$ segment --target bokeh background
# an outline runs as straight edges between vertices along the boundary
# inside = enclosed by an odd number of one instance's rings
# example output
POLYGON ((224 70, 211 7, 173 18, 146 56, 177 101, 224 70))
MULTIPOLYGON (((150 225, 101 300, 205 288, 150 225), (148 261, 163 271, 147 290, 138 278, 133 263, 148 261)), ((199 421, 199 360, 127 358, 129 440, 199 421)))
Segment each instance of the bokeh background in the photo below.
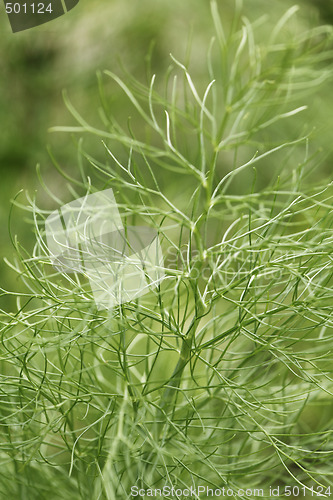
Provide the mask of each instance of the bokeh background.
MULTIPOLYGON (((3 5, 0 14, 0 217, 1 234, 0 243, 0 288, 20 292, 24 285, 17 274, 7 266, 4 258, 13 259, 13 248, 9 232, 9 219, 12 236, 16 234, 24 247, 31 249, 36 241, 31 215, 15 205, 10 219, 11 203, 15 197, 17 204, 27 205, 27 199, 36 196, 39 206, 45 210, 55 209, 56 204, 42 184, 64 201, 71 199, 66 180, 58 173, 50 156, 55 155, 58 164, 75 179, 79 171, 76 137, 67 134, 50 132, 51 127, 71 125, 75 123, 64 102, 63 95, 64 89, 74 106, 89 123, 98 125, 101 105, 97 74, 106 69, 121 74, 124 80, 132 76, 145 84, 149 82, 151 73, 166 74, 171 63, 170 54, 190 67, 190 72, 198 87, 207 85, 207 49, 214 32, 208 0, 81 0, 78 6, 64 16, 46 25, 13 35, 3 5), (39 164, 42 183, 36 169, 39 164)), ((319 91, 298 105, 309 104, 308 111, 299 115, 291 125, 313 129, 311 152, 320 149, 324 152, 322 165, 316 172, 316 181, 327 178, 332 168, 332 129, 333 97, 331 90, 332 82, 327 82, 319 91)), ((264 44, 278 20, 294 2, 287 0, 272 2, 265 0, 245 0, 242 9, 244 15, 260 26, 258 43, 264 44)), ((333 22, 333 0, 299 0, 300 11, 291 20, 289 29, 299 31, 333 22)), ((130 109, 127 97, 115 83, 108 82, 108 105, 119 122, 126 123, 130 109)), ((231 22, 235 0, 220 0, 220 12, 225 28, 231 22)), ((92 156, 103 159, 99 142, 84 137, 86 148, 92 156)), ((0 308, 9 311, 16 309, 14 294, 0 297, 0 308)), ((171 173, 164 190, 180 191, 180 195, 184 196, 184 187, 178 185, 171 173)), ((275 130, 277 138, 288 136, 288 129, 279 130, 279 124, 275 130)), ((313 412, 311 419, 319 419, 319 413, 313 412)), ((248 179, 244 178, 244 186, 248 188, 248 179)), ((237 189, 242 190, 242 185, 238 184, 237 189)))
MULTIPOLYGON (((4 288, 14 290, 21 286, 16 275, 3 261, 3 257, 11 255, 12 251, 8 228, 11 201, 19 191, 24 190, 17 199, 24 204, 26 199, 25 192, 36 193, 41 197, 44 208, 48 208, 48 198, 41 187, 35 170, 39 163, 44 180, 58 194, 64 190, 64 180, 57 174, 46 148, 51 146, 60 164, 74 175, 78 168, 76 149, 68 138, 61 134, 49 133, 48 128, 57 125, 69 125, 73 122, 63 101, 62 92, 65 88, 74 106, 86 117, 95 122, 100 104, 96 73, 105 69, 123 73, 124 69, 146 84, 148 72, 165 73, 170 63, 170 53, 180 60, 189 62, 192 74, 197 82, 207 77, 206 59, 207 49, 213 30, 208 0, 106 0, 82 0, 75 9, 48 24, 23 32, 13 34, 3 7, 0 18, 0 175, 0 223, 1 227, 0 260, 1 283, 4 288)), ((311 119, 316 130, 315 139, 318 147, 330 148, 331 113, 333 105, 330 89, 327 85, 314 99, 311 119)), ((271 3, 261 0, 247 0, 243 6, 243 13, 251 20, 262 18, 262 37, 269 33, 277 20, 294 3, 286 0, 271 3)), ((302 0, 300 10, 293 22, 304 28, 333 22, 333 3, 329 0, 302 0)), ((23 245, 33 245, 34 234, 25 214, 14 212, 12 232, 18 235, 23 245)), ((126 120, 128 101, 116 85, 111 89, 113 112, 126 120)), ((234 1, 221 2, 222 19, 226 27, 230 21, 234 1)), ((14 297, 1 298, 1 307, 13 307, 14 297)))

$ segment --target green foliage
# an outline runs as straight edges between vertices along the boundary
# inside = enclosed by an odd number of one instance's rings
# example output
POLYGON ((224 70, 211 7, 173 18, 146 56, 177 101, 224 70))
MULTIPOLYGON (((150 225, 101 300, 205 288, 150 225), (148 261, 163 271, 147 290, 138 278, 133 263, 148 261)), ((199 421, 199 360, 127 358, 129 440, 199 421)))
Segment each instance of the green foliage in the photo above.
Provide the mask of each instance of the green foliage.
MULTIPOLYGON (((1 445, 2 473, 0 481, 2 494, 14 498, 129 499, 131 486, 161 488, 166 485, 182 488, 197 484, 219 487, 267 487, 275 484, 332 485, 332 454, 330 442, 332 423, 332 375, 330 348, 332 341, 332 183, 315 183, 322 160, 311 145, 311 127, 304 127, 299 115, 311 117, 311 96, 331 75, 331 29, 324 27, 295 34, 284 42, 284 33, 297 9, 291 8, 276 25, 265 45, 256 41, 257 26, 241 16, 241 10, 236 8, 231 30, 225 33, 216 2, 211 1, 215 38, 208 50, 207 80, 202 89, 191 76, 188 67, 174 58, 165 80, 153 75, 147 87, 127 74, 123 80, 108 70, 97 76, 101 100, 99 128, 82 117, 65 94, 65 102, 76 122, 75 126, 53 127, 54 131, 73 134, 78 147, 78 172, 69 174, 54 158, 55 166, 66 180, 71 198, 112 186, 126 226, 143 223, 158 229, 165 253, 165 280, 147 295, 110 311, 97 310, 85 277, 74 274, 60 275, 51 266, 44 239, 44 221, 50 211, 38 209, 34 200, 29 200, 36 233, 36 244, 31 255, 13 238, 16 254, 13 265, 27 288, 18 296, 16 313, 2 313, 4 325, 1 329, 1 445), (114 83, 121 87, 132 108, 130 121, 114 115, 111 108, 114 83), (91 155, 88 146, 98 140, 99 153, 91 155)), ((45 187, 58 206, 69 198, 59 199, 45 187)))

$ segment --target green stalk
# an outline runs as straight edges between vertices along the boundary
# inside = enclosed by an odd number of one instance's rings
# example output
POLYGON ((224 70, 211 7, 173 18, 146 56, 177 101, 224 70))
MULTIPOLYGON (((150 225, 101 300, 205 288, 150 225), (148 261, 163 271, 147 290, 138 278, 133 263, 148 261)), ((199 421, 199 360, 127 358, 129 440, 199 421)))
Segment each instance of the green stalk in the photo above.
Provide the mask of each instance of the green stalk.
MULTIPOLYGON (((157 416, 162 419, 157 422, 157 437, 161 437, 162 431, 165 430, 166 420, 167 415, 172 407, 179 388, 184 370, 191 357, 193 342, 199 324, 205 310, 205 305, 202 301, 198 285, 198 279, 190 276, 190 281, 191 287, 194 293, 195 303, 195 312, 190 325, 182 340, 182 345, 179 358, 177 364, 165 389, 162 395, 160 406, 158 411, 159 415, 157 416)), ((194 277, 202 266, 202 262, 197 262, 193 268, 191 273, 194 277)))

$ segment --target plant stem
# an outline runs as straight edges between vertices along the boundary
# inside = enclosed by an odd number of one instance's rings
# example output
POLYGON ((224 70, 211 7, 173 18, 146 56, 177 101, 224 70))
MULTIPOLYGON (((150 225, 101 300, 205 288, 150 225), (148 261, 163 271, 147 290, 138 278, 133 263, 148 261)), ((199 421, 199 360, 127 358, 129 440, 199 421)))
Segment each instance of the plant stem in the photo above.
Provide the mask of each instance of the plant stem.
POLYGON ((196 279, 191 279, 191 286, 194 292, 195 300, 195 312, 193 318, 186 334, 183 336, 182 345, 179 358, 177 364, 165 389, 162 396, 159 411, 159 416, 162 417, 162 421, 157 422, 157 437, 160 437, 166 423, 165 418, 176 396, 181 380, 182 375, 186 366, 190 359, 191 355, 193 340, 197 329, 205 310, 205 305, 201 299, 199 291, 198 284, 196 279))

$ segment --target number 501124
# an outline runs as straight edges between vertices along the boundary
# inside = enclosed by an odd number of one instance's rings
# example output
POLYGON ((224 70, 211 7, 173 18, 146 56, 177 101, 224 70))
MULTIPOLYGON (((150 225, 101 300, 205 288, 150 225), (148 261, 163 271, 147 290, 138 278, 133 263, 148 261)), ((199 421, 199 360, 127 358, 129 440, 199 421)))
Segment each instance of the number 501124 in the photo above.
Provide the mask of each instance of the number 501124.
POLYGON ((41 3, 22 3, 24 4, 16 3, 7 3, 7 1, 5 5, 6 7, 6 12, 9 14, 13 13, 16 14, 23 13, 27 14, 28 13, 37 14, 52 13, 52 3, 47 4, 41 3))

